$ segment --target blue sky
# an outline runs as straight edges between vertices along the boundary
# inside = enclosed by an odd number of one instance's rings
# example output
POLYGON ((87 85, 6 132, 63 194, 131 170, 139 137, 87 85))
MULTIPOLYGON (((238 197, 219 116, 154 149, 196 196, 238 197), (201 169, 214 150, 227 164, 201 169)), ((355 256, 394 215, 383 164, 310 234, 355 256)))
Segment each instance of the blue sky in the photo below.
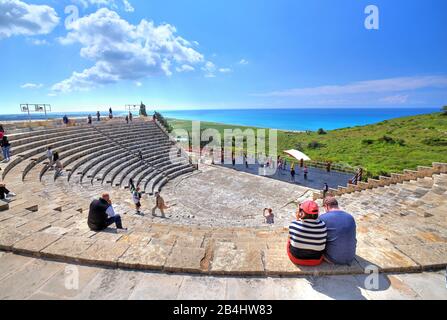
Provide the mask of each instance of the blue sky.
POLYGON ((447 104, 447 21, 444 16, 447 11, 447 1, 397 0, 279 0, 273 1, 251 0, 195 0, 191 1, 177 0, 102 0, 42 1, 0 0, 0 113, 16 113, 20 103, 50 103, 55 111, 74 111, 104 109, 109 106, 122 109, 125 104, 144 102, 157 109, 330 107, 408 107, 435 107, 447 104), (375 5, 379 10, 379 30, 369 30, 364 27, 367 5, 375 5), (68 6, 75 6, 79 12, 79 19, 66 21, 70 14, 65 12, 68 6))

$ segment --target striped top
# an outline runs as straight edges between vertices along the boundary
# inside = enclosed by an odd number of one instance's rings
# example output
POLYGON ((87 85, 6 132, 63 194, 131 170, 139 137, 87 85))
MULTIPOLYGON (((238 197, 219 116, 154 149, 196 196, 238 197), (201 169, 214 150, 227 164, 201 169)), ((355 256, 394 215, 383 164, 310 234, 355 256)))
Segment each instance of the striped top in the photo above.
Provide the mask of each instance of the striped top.
POLYGON ((324 222, 318 219, 314 220, 307 219, 305 220, 297 220, 292 222, 289 227, 290 243, 291 247, 295 249, 304 250, 309 250, 319 252, 324 252, 326 245, 327 230, 324 222))

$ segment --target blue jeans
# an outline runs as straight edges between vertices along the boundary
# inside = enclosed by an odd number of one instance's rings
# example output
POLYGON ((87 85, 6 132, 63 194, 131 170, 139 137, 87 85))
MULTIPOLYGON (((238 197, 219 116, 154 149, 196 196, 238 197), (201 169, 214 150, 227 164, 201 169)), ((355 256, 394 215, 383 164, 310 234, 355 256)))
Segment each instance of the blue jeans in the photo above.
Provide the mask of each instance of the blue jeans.
POLYGON ((114 215, 116 216, 110 217, 106 220, 106 227, 110 226, 111 224, 115 223, 117 229, 123 229, 121 218, 119 215, 114 215))
POLYGON ((6 147, 2 147, 3 155, 4 159, 10 159, 10 146, 6 147))

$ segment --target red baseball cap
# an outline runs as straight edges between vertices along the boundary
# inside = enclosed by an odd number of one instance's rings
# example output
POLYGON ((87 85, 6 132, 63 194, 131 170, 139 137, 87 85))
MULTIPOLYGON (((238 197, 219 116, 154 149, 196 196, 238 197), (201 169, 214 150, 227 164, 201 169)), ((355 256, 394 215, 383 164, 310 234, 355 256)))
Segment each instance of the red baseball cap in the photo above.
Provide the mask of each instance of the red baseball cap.
POLYGON ((304 211, 306 214, 313 215, 319 214, 319 208, 318 204, 315 201, 309 200, 300 204, 300 209, 304 211))

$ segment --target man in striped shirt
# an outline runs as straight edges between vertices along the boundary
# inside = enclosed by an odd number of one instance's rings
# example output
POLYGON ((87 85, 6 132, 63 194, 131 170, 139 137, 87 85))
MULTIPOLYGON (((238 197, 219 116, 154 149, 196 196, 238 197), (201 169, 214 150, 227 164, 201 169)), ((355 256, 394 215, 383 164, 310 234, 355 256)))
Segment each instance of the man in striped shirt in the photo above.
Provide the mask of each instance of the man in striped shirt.
POLYGON ((326 245, 327 232, 325 223, 319 219, 319 208, 317 203, 309 200, 301 203, 297 211, 296 216, 297 220, 292 222, 289 227, 289 239, 287 249, 289 258, 293 263, 298 265, 313 266, 321 264, 323 260, 323 255, 326 245))

